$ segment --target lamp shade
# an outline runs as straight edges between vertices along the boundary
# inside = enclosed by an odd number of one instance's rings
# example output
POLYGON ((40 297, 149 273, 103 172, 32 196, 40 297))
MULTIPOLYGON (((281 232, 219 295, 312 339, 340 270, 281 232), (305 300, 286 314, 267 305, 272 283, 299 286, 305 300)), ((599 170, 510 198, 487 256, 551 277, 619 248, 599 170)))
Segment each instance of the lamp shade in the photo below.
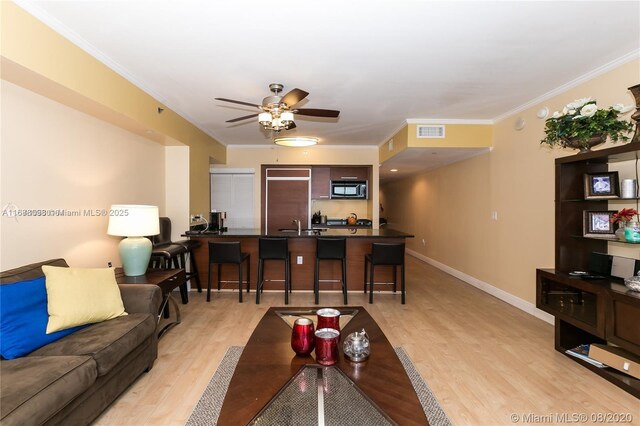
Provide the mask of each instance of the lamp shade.
POLYGON ((259 123, 266 125, 270 123, 271 123, 272 118, 271 114, 267 112, 264 112, 259 114, 258 119, 259 123))
POLYGON ((282 122, 293 122, 294 120, 294 114, 290 112, 283 112, 280 117, 282 122))
POLYGON ((107 232, 109 235, 131 237, 156 235, 160 233, 159 224, 159 211, 157 206, 141 205, 111 205, 108 228, 107 232))

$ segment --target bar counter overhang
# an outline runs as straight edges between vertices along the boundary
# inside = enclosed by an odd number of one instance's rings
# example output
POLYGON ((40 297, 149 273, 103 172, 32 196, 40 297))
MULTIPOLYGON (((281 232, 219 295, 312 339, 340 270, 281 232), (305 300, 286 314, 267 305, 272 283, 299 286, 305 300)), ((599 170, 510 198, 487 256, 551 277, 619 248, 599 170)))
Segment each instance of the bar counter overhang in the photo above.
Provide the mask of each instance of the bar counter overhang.
MULTIPOLYGON (((313 291, 316 243, 316 237, 345 237, 347 241, 347 283, 349 292, 364 291, 364 255, 370 253, 372 243, 402 243, 407 238, 413 238, 413 235, 387 228, 379 229, 360 228, 329 229, 318 232, 318 229, 298 232, 297 230, 264 232, 259 229, 230 229, 222 233, 189 233, 182 235, 192 239, 196 239, 203 244, 193 252, 203 289, 206 291, 208 275, 208 241, 239 241, 243 252, 251 253, 251 265, 250 288, 255 291, 256 285, 258 258, 258 238, 263 237, 283 237, 289 239, 289 250, 291 254, 291 281, 293 291, 313 291), (302 264, 297 263, 298 257, 302 255, 302 264)), ((320 265, 320 291, 341 291, 340 274, 340 261, 322 261, 320 265)), ((284 267, 281 262, 265 262, 265 290, 283 290, 284 267)), ((224 265, 222 269, 222 289, 237 289, 238 271, 234 265, 224 265)), ((393 283, 393 266, 376 268, 375 283, 393 283)), ((212 273, 212 291, 217 288, 216 279, 217 273, 212 273)), ((391 290, 391 287, 381 286, 375 290, 391 290)))

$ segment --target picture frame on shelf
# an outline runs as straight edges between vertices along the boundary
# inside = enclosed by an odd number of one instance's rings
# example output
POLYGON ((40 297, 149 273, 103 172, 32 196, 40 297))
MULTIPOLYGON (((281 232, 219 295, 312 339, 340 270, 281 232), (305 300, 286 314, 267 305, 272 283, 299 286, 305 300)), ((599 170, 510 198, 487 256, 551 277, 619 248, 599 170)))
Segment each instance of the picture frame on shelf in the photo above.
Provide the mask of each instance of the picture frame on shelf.
POLYGON ((610 211, 594 211, 586 210, 582 212, 584 216, 583 223, 583 236, 587 237, 606 238, 615 239, 615 227, 612 221, 613 215, 618 212, 614 210, 610 211))
POLYGON ((613 172, 589 173, 584 175, 584 185, 585 189, 584 196, 585 200, 598 199, 614 199, 620 197, 620 193, 619 176, 617 171, 611 171, 613 172))

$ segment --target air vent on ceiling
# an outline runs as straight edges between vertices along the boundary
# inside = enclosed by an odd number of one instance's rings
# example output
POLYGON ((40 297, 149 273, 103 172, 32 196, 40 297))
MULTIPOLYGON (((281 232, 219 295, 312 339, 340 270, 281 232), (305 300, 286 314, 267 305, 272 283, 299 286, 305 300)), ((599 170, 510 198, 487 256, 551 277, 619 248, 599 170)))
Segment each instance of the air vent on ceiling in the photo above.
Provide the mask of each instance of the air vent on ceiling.
POLYGON ((445 138, 445 125, 417 125, 417 138, 445 138))

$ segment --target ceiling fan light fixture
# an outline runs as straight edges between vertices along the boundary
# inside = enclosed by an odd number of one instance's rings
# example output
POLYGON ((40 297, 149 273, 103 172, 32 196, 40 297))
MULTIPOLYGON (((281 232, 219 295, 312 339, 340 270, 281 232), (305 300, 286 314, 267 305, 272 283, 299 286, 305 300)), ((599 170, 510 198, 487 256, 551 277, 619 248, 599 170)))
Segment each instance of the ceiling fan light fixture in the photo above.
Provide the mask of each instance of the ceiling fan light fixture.
POLYGON ((284 126, 280 118, 278 117, 274 118, 273 118, 271 122, 271 129, 277 131, 282 130, 284 126))
POLYGON ((266 126, 270 125, 272 121, 272 117, 270 113, 266 112, 262 112, 264 113, 260 113, 258 117, 258 120, 261 125, 266 126))
POLYGON ((280 93, 284 86, 281 84, 271 84, 269 87, 273 95, 264 98, 261 105, 247 102, 224 98, 214 98, 217 100, 257 108, 262 112, 235 118, 230 120, 226 120, 227 123, 233 123, 256 117, 258 117, 258 121, 264 130, 271 131, 277 136, 280 131, 293 129, 297 127, 295 121, 295 114, 306 116, 317 117, 338 118, 340 111, 334 110, 312 108, 292 109, 299 103, 306 98, 309 93, 296 87, 281 97, 280 93))
POLYGON ((274 139, 274 143, 278 145, 290 147, 303 147, 315 145, 318 143, 318 138, 312 137, 278 137, 274 139))
POLYGON ((286 112, 281 113, 280 118, 281 121, 284 126, 287 126, 294 122, 294 114, 288 111, 286 112))

